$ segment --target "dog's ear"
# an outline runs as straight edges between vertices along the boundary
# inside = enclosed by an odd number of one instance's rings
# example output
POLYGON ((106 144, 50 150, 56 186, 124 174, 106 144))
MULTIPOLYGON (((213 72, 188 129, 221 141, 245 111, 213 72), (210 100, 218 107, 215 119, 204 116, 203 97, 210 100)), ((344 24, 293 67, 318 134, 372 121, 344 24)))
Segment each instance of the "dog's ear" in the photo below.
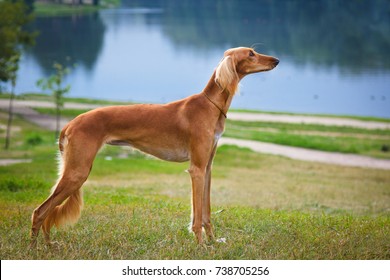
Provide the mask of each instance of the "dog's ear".
POLYGON ((239 80, 238 75, 236 71, 235 63, 232 57, 231 56, 227 56, 223 58, 223 59, 219 64, 216 69, 216 73, 215 82, 219 85, 222 90, 226 90, 229 94, 233 94, 236 92, 238 85, 239 80))

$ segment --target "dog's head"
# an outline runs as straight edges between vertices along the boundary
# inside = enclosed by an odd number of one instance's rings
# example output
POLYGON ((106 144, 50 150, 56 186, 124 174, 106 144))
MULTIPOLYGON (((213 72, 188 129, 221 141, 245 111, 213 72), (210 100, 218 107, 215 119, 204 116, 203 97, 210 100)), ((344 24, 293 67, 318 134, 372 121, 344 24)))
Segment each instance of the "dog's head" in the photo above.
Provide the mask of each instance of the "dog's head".
POLYGON ((228 91, 229 94, 233 94, 236 92, 239 81, 245 76, 249 74, 272 70, 274 68, 278 65, 279 61, 278 59, 273 57, 257 53, 254 49, 242 47, 234 48, 228 50, 224 52, 224 57, 219 64, 216 70, 216 74, 215 81, 222 89, 228 91))

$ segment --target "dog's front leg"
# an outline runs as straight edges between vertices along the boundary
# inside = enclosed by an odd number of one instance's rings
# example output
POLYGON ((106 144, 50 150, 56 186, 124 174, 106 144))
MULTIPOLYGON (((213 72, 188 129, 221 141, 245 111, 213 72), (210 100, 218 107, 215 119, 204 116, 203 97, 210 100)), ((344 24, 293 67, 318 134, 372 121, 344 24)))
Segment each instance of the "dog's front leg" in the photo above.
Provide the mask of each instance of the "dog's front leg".
POLYGON ((216 152, 217 144, 215 144, 208 163, 207 166, 206 170, 205 179, 203 203, 203 207, 202 218, 203 226, 205 230, 208 241, 213 241, 214 237, 213 230, 211 222, 211 204, 210 200, 211 184, 211 170, 214 157, 216 152))
POLYGON ((198 244, 203 244, 202 233, 202 209, 203 197, 205 178, 205 167, 197 166, 191 163, 189 170, 188 170, 191 176, 192 182, 192 230, 194 233, 198 244))

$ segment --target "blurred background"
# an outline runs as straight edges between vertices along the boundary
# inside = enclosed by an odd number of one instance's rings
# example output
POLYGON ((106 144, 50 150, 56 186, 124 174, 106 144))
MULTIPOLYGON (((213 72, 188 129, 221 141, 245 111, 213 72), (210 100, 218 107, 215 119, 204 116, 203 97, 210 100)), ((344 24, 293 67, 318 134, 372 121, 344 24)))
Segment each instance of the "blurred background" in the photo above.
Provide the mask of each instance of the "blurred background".
POLYGON ((279 259, 390 259, 390 31, 390 0, 165 0, 0 0, 0 259, 279 259), (170 163, 157 160, 130 148, 106 146, 96 157, 92 171, 84 189, 85 207, 80 223, 67 231, 56 230, 53 236, 61 247, 45 247, 39 240, 38 250, 28 250, 31 213, 47 196, 58 175, 56 161, 58 132, 69 120, 93 108, 125 102, 165 103, 199 93, 205 86, 227 48, 252 45, 258 52, 278 57, 281 63, 274 70, 245 77, 232 105, 234 109, 251 109, 272 113, 229 112, 224 136, 220 141, 213 171, 212 204, 217 238, 226 238, 227 242, 198 249, 188 234, 190 180, 184 171, 189 163, 170 163))
POLYGON ((150 0, 146 1, 122 0, 116 6, 87 13, 63 15, 38 14, 32 24, 32 29, 39 31, 35 45, 23 51, 15 89, 16 93, 41 92, 36 84, 37 80, 53 73, 53 61, 70 66, 77 65, 66 78, 66 82, 71 84, 70 97, 83 97, 121 101, 161 103, 172 101, 199 92, 203 89, 226 49, 239 46, 254 46, 258 52, 278 57, 281 62, 275 70, 246 77, 241 83, 240 95, 234 99, 233 108, 280 112, 331 114, 390 118, 390 1, 382 0, 365 1, 245 0, 196 0, 150 0))

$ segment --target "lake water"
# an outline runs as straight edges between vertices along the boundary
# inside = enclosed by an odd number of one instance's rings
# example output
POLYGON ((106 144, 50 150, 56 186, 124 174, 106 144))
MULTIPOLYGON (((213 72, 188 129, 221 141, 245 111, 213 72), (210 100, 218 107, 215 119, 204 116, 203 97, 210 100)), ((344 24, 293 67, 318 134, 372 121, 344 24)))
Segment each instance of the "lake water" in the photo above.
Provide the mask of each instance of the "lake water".
POLYGON ((53 61, 68 65, 77 65, 65 81, 71 85, 69 96, 156 103, 165 103, 199 92, 203 89, 226 49, 233 47, 256 45, 256 51, 278 57, 281 63, 274 70, 245 77, 241 83, 240 95, 235 97, 232 107, 237 108, 282 112, 331 114, 390 117, 390 1, 259 1, 209 0, 123 1, 121 7, 86 16, 40 17, 35 20, 35 28, 41 32, 34 47, 26 50, 22 58, 16 89, 18 93, 39 91, 35 84, 37 80, 52 73, 53 61))

